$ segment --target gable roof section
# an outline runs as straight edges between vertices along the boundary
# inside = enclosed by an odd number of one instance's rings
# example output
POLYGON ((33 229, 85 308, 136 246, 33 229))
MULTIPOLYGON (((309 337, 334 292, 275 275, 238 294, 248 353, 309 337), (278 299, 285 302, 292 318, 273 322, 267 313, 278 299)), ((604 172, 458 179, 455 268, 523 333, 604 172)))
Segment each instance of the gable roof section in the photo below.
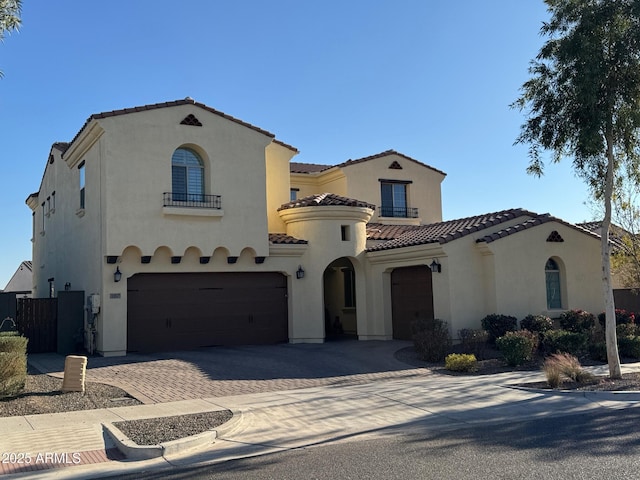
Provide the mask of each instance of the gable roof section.
POLYGON ((547 213, 547 214, 538 215, 534 218, 525 220, 521 223, 511 226, 497 232, 487 235, 476 240, 477 243, 483 242, 490 243, 494 241, 539 225, 550 222, 556 222, 597 239, 601 239, 599 235, 591 231, 576 225, 564 221, 547 213))
POLYGON ((327 206, 339 206, 358 207, 369 208, 375 211, 375 206, 366 202, 337 195, 330 193, 324 193, 320 194, 316 194, 301 198, 285 204, 278 208, 278 211, 295 208, 327 206))
MULTIPOLYGON (((549 214, 539 214, 518 208, 454 220, 419 226, 406 226, 371 224, 367 226, 367 239, 372 240, 389 240, 371 247, 366 251, 377 251, 433 243, 445 244, 446 243, 507 221, 523 217, 521 222, 490 234, 482 236, 476 239, 476 243, 489 243, 549 222, 556 222, 596 239, 600 239, 599 235, 578 225, 572 224, 549 214)), ((616 240, 612 239, 612 244, 616 245, 616 240)))
MULTIPOLYGON (((403 226, 397 229, 398 236, 391 240, 368 248, 367 251, 378 251, 427 244, 434 243, 444 244, 495 225, 524 216, 536 218, 537 214, 518 208, 476 216, 419 226, 403 226)), ((384 235, 391 235, 395 233, 391 227, 398 227, 384 225, 380 230, 378 238, 373 235, 369 239, 383 239, 384 235)), ((373 229, 377 228, 372 225, 373 229)))
POLYGON ((81 129, 74 137, 72 141, 67 144, 67 148, 76 141, 92 120, 97 120, 127 114, 154 110, 183 105, 193 105, 209 112, 270 137, 279 144, 296 152, 299 152, 296 148, 280 141, 275 140, 275 135, 265 130, 243 121, 196 101, 190 97, 186 97, 185 99, 159 103, 140 106, 116 110, 93 114, 88 118, 81 129))
POLYGON ((305 164, 305 163, 294 162, 290 163, 290 173, 306 173, 308 174, 322 172, 333 168, 342 168, 391 155, 396 155, 400 157, 432 170, 445 176, 446 176, 446 173, 394 150, 390 149, 380 153, 354 160, 350 159, 342 163, 335 165, 305 164))

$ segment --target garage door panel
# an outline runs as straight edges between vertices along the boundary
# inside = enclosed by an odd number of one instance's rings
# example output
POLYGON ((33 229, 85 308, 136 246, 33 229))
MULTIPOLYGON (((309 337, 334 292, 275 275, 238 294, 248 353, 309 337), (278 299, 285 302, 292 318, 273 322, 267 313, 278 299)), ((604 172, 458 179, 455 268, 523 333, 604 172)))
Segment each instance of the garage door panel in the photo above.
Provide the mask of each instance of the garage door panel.
POLYGON ((432 282, 431 270, 426 266, 414 266, 394 269, 391 275, 392 289, 392 317, 393 339, 412 340, 411 323, 420 318, 430 319, 434 318, 432 282))
POLYGON ((128 349, 134 351, 147 351, 188 348, 202 346, 276 343, 288 341, 286 278, 281 273, 204 273, 182 274, 139 274, 129 278, 128 291, 128 349))

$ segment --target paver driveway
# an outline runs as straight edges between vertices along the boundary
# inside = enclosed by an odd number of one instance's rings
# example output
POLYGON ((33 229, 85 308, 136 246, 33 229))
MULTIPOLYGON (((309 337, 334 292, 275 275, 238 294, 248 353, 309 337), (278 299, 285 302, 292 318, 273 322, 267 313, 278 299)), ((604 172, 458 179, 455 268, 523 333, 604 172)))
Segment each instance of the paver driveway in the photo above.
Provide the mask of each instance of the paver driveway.
MULTIPOLYGON (((191 399, 226 396, 329 385, 359 384, 384 379, 423 376, 429 374, 428 370, 413 367, 395 359, 394 352, 411 345, 401 341, 333 341, 322 344, 286 344, 266 346, 214 347, 188 351, 171 352, 147 355, 132 354, 125 357, 89 357, 86 380, 118 386, 145 403, 157 403, 191 399)), ((42 372, 61 376, 64 366, 64 357, 56 354, 31 354, 28 362, 42 372)))

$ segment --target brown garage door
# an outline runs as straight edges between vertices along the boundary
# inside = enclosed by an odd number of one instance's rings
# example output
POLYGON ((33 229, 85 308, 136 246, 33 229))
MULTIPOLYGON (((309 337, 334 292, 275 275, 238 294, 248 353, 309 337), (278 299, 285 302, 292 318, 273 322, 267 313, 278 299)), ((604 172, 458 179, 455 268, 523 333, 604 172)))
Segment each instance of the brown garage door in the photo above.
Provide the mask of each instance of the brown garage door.
POLYGON ((401 340, 412 340, 411 323, 419 318, 433 319, 434 314, 431 270, 426 266, 414 266, 394 269, 391 275, 392 289, 392 314, 393 338, 401 340))
POLYGON ((201 346, 279 343, 288 340, 287 301, 287 284, 285 276, 279 273, 262 272, 258 273, 190 273, 168 274, 137 274, 128 279, 127 322, 128 350, 143 352, 195 348, 201 346))

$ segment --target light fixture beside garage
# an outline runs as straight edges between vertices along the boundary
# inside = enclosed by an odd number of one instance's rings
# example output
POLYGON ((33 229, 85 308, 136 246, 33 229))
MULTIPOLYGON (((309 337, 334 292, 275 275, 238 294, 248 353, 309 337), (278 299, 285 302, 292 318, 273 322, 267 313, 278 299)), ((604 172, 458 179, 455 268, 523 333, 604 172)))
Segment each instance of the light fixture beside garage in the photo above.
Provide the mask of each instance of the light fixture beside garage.
POLYGON ((116 282, 116 283, 120 281, 122 277, 122 273, 120 272, 119 267, 117 267, 115 272, 114 273, 114 282, 116 282))
POLYGON ((297 279, 301 279, 304 278, 305 274, 305 270, 303 269, 301 265, 299 265, 297 270, 296 273, 296 277, 297 279))
POLYGON ((437 259, 434 259, 430 265, 431 272, 434 273, 441 273, 442 266, 441 265, 438 261, 437 259))

